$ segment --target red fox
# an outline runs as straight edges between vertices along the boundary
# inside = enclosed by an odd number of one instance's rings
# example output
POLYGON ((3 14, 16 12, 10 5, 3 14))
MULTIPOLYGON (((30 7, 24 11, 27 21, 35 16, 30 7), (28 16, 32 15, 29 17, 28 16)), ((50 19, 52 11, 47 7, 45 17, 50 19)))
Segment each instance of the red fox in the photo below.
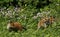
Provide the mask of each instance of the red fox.
POLYGON ((55 21, 55 17, 51 16, 50 15, 49 22, 51 24, 55 21))
POLYGON ((51 17, 45 17, 41 19, 38 23, 38 30, 41 26, 42 27, 46 28, 47 26, 48 25, 53 23, 55 19, 53 16, 49 16, 51 17))
POLYGON ((7 25, 7 29, 10 31, 18 31, 18 30, 22 31, 24 28, 26 31, 26 27, 25 29, 19 22, 14 22, 10 21, 7 25))

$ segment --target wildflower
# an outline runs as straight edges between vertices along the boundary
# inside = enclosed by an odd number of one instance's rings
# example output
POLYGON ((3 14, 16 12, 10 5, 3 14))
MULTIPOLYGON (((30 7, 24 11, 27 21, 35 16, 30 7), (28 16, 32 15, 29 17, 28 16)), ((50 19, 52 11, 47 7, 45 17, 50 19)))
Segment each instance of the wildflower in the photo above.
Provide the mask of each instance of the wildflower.
POLYGON ((6 9, 6 7, 3 8, 6 9))
POLYGON ((34 16, 33 19, 37 19, 37 16, 34 16))
POLYGON ((43 11, 42 14, 47 14, 47 12, 45 11, 43 11))
POLYGON ((60 4, 57 3, 56 5, 59 6, 60 4))
POLYGON ((50 14, 51 11, 48 11, 47 14, 50 14))
POLYGON ((16 12, 18 8, 16 8, 18 7, 14 8, 15 13, 16 12))
POLYGON ((9 12, 8 14, 7 12, 5 16, 12 17, 12 12, 9 12))
POLYGON ((50 11, 43 11, 42 14, 45 15, 49 15, 50 13, 50 11))
POLYGON ((37 13, 37 17, 42 17, 44 15, 41 13, 37 13))
POLYGON ((1 11, 2 15, 6 14, 3 12, 2 12, 1 11))
POLYGON ((8 13, 13 12, 10 10, 8 10, 8 13))
POLYGON ((15 13, 16 12, 11 13, 14 15, 15 13))
POLYGON ((37 16, 40 16, 41 13, 37 13, 37 16))

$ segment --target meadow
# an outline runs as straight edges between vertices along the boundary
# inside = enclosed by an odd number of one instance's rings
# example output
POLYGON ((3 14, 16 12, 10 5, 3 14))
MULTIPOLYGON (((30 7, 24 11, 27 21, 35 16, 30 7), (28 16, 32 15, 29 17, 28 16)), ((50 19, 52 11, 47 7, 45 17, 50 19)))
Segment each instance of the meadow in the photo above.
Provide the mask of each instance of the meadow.
MULTIPOLYGON (((43 7, 44 8, 38 8, 38 10, 35 6, 34 4, 34 6, 30 5, 26 6, 28 5, 26 3, 25 6, 18 7, 10 6, 6 9, 6 6, 0 7, 0 37, 60 37, 60 0, 53 0, 53 3, 50 4, 43 7), (49 27, 45 29, 41 29, 37 30, 37 25, 39 21, 41 18, 41 17, 46 16, 50 16, 51 15, 56 17, 55 21, 52 25, 52 27, 49 26, 49 27), (15 32, 14 31, 10 32, 7 30, 7 26, 8 20, 11 20, 19 22, 25 27, 28 29, 25 31, 26 30, 15 32)), ((35 4, 36 4, 36 3, 35 2, 35 4)))

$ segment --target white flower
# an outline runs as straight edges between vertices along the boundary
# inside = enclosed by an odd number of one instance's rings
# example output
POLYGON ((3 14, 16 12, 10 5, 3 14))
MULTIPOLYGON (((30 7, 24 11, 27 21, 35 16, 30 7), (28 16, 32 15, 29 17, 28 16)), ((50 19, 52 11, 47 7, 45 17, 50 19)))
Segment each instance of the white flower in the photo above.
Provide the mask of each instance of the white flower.
POLYGON ((16 12, 18 8, 17 7, 13 10, 16 12))
POLYGON ((59 4, 55 4, 58 6, 59 6, 59 4))
POLYGON ((42 14, 47 14, 47 12, 45 11, 43 11, 42 14))
POLYGON ((47 14, 50 14, 51 11, 48 11, 47 14))
POLYGON ((40 16, 41 14, 42 13, 37 13, 37 16, 40 16))
POLYGON ((34 16, 31 18, 36 19, 37 19, 37 16, 34 16))
POLYGON ((6 13, 2 12, 3 15, 6 13))
POLYGON ((3 8, 6 9, 6 7, 3 8))
POLYGON ((37 16, 35 17, 42 17, 44 15, 41 13, 37 13, 37 16))
POLYGON ((50 11, 44 11, 43 10, 42 15, 49 15, 50 13, 50 11))
POLYGON ((10 12, 11 13, 6 13, 6 15, 4 16, 12 17, 12 13, 10 12))
POLYGON ((17 10, 19 8, 16 7, 15 9, 17 10))
POLYGON ((10 10, 8 10, 8 13, 13 12, 10 10))

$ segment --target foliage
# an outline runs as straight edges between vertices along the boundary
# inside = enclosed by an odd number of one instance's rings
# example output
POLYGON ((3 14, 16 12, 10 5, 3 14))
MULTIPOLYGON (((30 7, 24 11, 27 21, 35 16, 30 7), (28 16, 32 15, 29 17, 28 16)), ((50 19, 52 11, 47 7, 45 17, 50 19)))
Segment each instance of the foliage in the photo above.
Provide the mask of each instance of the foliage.
MULTIPOLYGON (((37 4, 39 3, 39 0, 18 0, 18 4, 20 7, 15 7, 11 5, 11 6, 9 6, 9 7, 8 6, 0 6, 0 37, 60 37, 60 0, 52 0, 53 3, 51 3, 50 4, 43 7, 43 8, 41 7, 41 8, 36 8, 37 4), (52 24, 52 27, 49 26, 48 28, 44 29, 37 30, 37 24, 38 22, 41 18, 42 17, 46 15, 48 16, 50 16, 50 15, 55 16, 57 18, 55 19, 56 21, 52 24), (8 20, 14 20, 14 21, 17 21, 19 22, 28 29, 25 31, 24 29, 23 31, 18 31, 18 32, 15 32, 13 31, 13 32, 9 32, 6 27, 7 27, 8 20), (24 2, 23 1, 24 1, 24 2), (22 2, 23 2, 23 3, 22 2), (23 4, 23 5, 22 4, 23 4), (7 7, 8 7, 8 8, 7 7)), ((0 0, 0 4, 3 4, 4 2, 9 2, 10 1, 13 2, 13 0, 0 0), (1 2, 2 2, 2 3, 1 2)), ((42 1, 42 2, 40 2, 41 3, 43 2, 43 0, 40 0, 40 1, 42 1)), ((40 5, 40 6, 42 6, 40 5)), ((45 1, 45 0, 44 0, 45 1)))

